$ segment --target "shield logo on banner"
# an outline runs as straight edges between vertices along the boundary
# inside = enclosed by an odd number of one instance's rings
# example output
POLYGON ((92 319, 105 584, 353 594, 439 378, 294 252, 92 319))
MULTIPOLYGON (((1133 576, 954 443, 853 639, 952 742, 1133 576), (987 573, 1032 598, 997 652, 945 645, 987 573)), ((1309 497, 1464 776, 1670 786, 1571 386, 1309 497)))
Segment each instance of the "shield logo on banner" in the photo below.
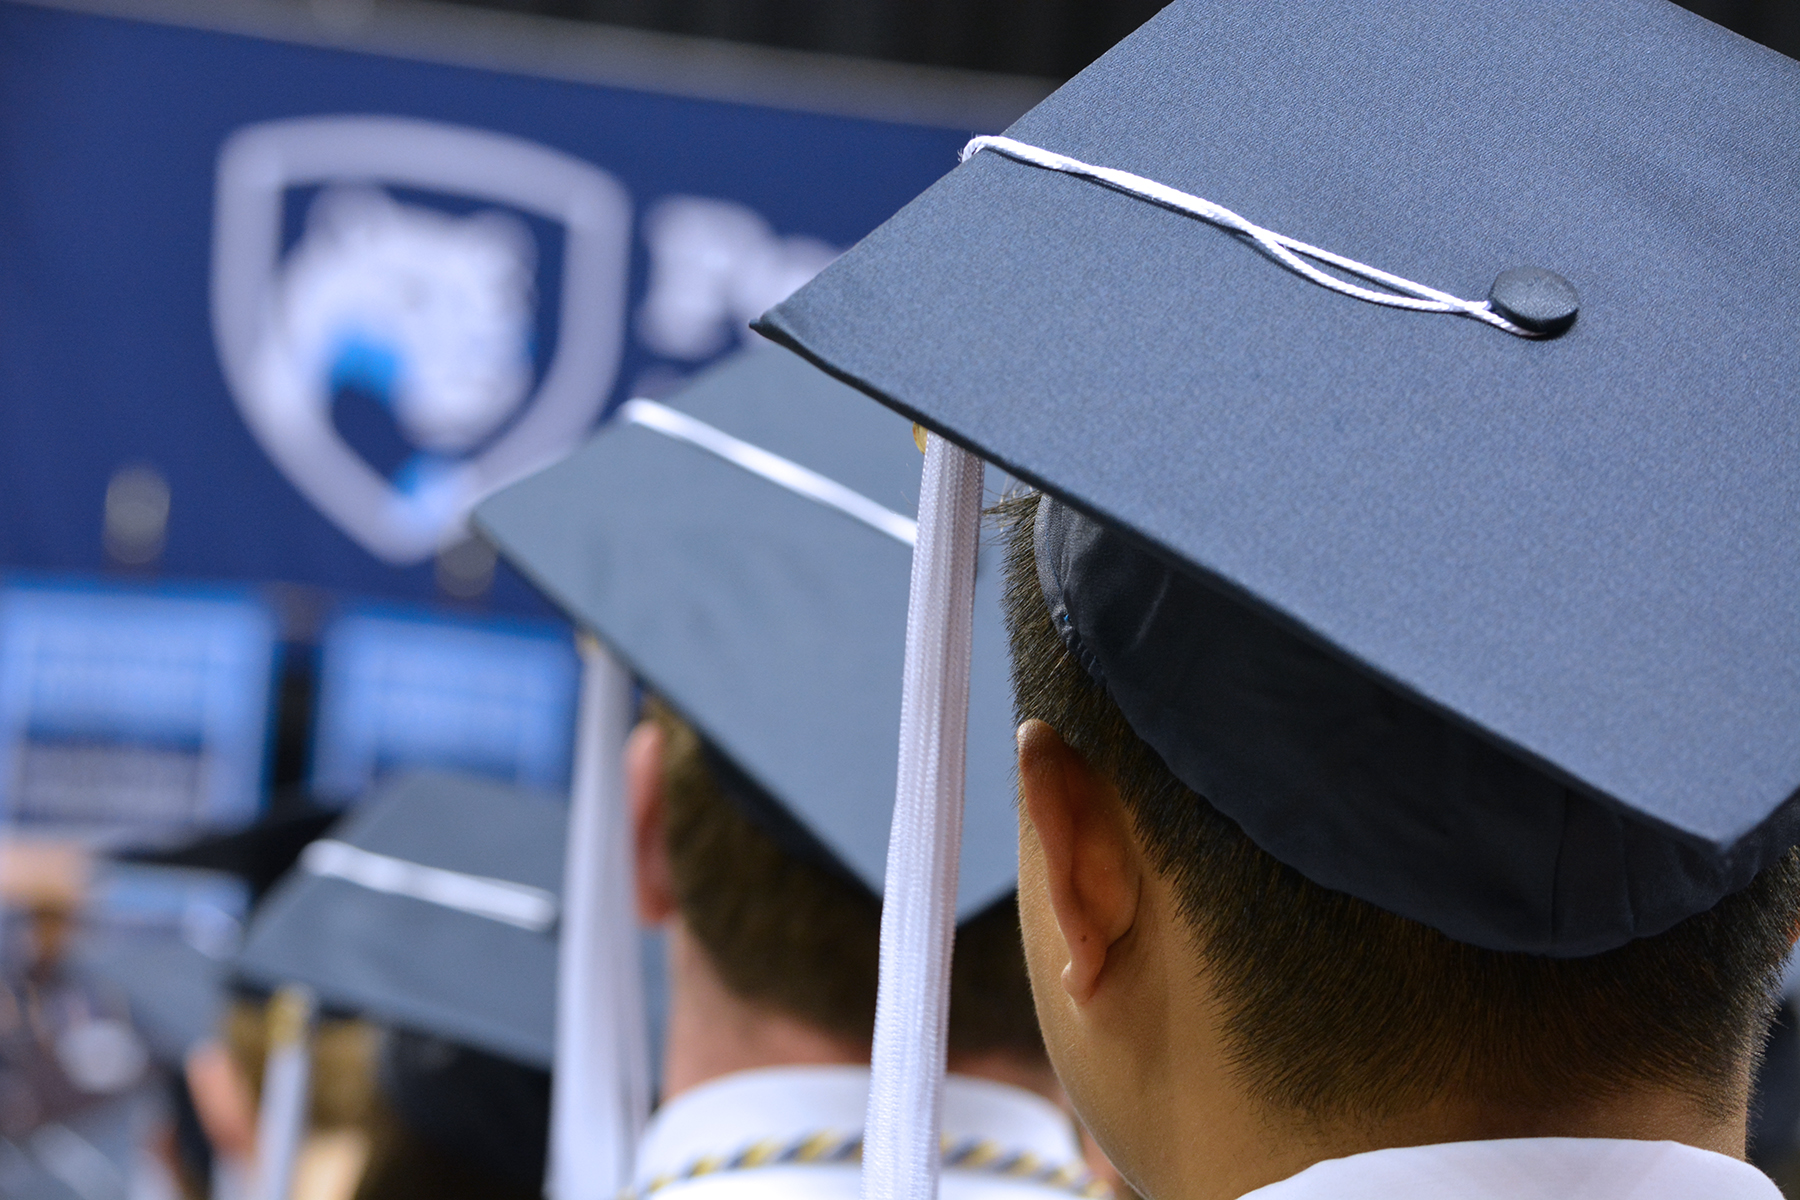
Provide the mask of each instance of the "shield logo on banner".
POLYGON ((245 127, 225 141, 218 166, 211 304, 216 344, 229 388, 249 428, 275 463, 314 505, 373 555, 396 566, 417 563, 465 536, 465 517, 478 499, 561 456, 575 446, 603 409, 621 364, 629 265, 630 203, 623 186, 597 167, 541 145, 487 131, 411 119, 347 116, 286 120, 245 127), (333 408, 347 387, 376 400, 405 455, 393 469, 379 469, 343 435, 333 408), (545 277, 534 222, 560 229, 560 279, 549 359, 539 363, 539 279, 545 277), (289 235, 290 200, 311 193, 297 241, 289 235))

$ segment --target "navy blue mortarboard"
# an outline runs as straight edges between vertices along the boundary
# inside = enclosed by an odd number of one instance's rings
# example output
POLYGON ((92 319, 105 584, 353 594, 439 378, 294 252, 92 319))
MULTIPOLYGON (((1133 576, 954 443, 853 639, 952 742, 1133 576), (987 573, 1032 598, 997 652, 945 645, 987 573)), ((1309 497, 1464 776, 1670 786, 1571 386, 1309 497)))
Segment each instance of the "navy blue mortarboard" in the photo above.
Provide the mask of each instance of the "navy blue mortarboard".
MULTIPOLYGON (((817 857, 881 894, 895 791, 895 751, 920 457, 906 422, 792 356, 766 346, 747 349, 705 374, 664 404, 634 399, 582 451, 491 498, 478 508, 475 522, 513 564, 598 637, 699 730, 713 752, 724 789, 791 852, 817 857)), ((978 572, 971 717, 976 749, 968 763, 968 854, 963 858, 957 909, 966 919, 1012 892, 1016 874, 1010 713, 997 561, 978 572)))
POLYGON ((246 980, 271 987, 295 984, 310 988, 324 1007, 356 1013, 535 1067, 550 1065, 554 1041, 558 925, 568 807, 557 797, 473 776, 418 771, 382 783, 349 815, 301 853, 297 867, 270 892, 252 920, 235 968, 246 980))
POLYGON ((1036 531, 1040 578, 1064 639, 1170 767, 1270 852, 1311 878, 1484 947, 1566 956, 1600 953, 1709 908, 1795 841, 1800 765, 1800 405, 1800 342, 1789 303, 1800 238, 1800 66, 1660 0, 1251 6, 1179 0, 1127 39, 765 317, 759 328, 909 417, 1046 491, 1036 531))

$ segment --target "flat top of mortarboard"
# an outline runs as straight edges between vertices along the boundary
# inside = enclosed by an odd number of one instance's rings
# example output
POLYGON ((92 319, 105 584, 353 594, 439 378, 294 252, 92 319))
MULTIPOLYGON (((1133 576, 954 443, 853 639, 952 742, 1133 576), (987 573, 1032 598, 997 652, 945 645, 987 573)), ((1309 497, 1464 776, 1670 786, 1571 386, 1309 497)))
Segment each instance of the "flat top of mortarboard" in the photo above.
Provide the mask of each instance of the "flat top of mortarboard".
MULTIPOLYGON (((704 374, 661 408, 628 408, 577 454, 484 502, 475 521, 513 564, 608 645, 873 892, 881 893, 896 779, 896 737, 911 564, 910 525, 916 512, 921 460, 906 422, 788 354, 757 345, 704 374), (683 419, 697 422, 841 486, 892 517, 887 530, 683 439, 683 419)), ((1010 708, 996 556, 986 556, 978 576, 968 771, 967 845, 960 878, 959 913, 970 917, 1013 889, 1016 877, 1010 708)))
POLYGON ((1447 6, 1419 1, 1261 6, 1178 0, 1008 130, 1019 141, 1194 192, 1284 234, 1460 296, 1479 299, 1507 268, 1546 267, 1579 291, 1579 317, 1561 337, 1531 341, 1461 316, 1399 311, 1339 295, 1286 269, 1243 236, 1093 182, 979 152, 763 319, 759 328, 900 411, 1176 558, 1205 580, 1589 795, 1723 855, 1800 789, 1800 453, 1800 348, 1788 302, 1800 241, 1800 66, 1661 0, 1447 6))
POLYGON ((273 889, 252 921, 235 969, 252 982, 272 987, 296 982, 311 987, 324 1005, 438 1036, 529 1065, 548 1066, 553 1054, 557 917, 568 806, 555 796, 471 776, 419 771, 381 784, 325 838, 310 844, 291 873, 273 889))

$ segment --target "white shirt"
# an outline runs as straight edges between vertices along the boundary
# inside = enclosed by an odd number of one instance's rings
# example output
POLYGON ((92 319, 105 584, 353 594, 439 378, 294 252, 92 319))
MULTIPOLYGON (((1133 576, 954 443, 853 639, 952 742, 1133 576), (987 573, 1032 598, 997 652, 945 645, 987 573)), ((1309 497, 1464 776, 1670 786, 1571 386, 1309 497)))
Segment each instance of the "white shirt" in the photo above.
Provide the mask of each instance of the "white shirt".
MULTIPOLYGON (((639 1146, 633 1186, 640 1196, 659 1179, 682 1176, 707 1155, 725 1160, 765 1140, 789 1144, 821 1134, 856 1136, 864 1126, 869 1077, 866 1067, 775 1067, 739 1072, 702 1084, 670 1100, 655 1114, 639 1146)), ((1047 1165, 1080 1164, 1080 1151, 1070 1119, 1058 1107, 1031 1092, 991 1081, 953 1075, 945 1081, 944 1134, 948 1140, 986 1139, 1006 1153, 1029 1152, 1047 1165)), ((656 1188, 649 1200, 854 1200, 860 1194, 860 1166, 852 1163, 769 1165, 701 1174, 656 1188)), ((949 1166, 942 1174, 941 1200, 1073 1200, 1069 1190, 949 1166)))
POLYGON ((1674 1142, 1603 1139, 1536 1138, 1465 1142, 1381 1150, 1320 1162, 1285 1180, 1248 1193, 1240 1200, 1782 1200, 1780 1191, 1770 1179, 1743 1161, 1674 1142))

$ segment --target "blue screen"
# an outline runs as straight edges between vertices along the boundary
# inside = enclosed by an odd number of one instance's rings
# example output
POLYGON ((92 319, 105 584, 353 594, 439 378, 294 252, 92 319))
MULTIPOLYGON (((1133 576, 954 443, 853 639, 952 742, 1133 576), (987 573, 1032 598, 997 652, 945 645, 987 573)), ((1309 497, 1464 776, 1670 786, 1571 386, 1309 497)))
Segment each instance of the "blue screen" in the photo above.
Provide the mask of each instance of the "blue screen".
POLYGON ((261 805, 270 721, 271 684, 277 657, 275 620, 267 607, 252 596, 193 591, 61 586, 14 581, 0 588, 0 817, 19 825, 97 832, 235 825, 252 819, 261 805))
POLYGON ((340 802, 352 800, 383 774, 412 767, 457 770, 559 792, 568 785, 578 683, 578 661, 568 631, 518 620, 465 621, 373 609, 346 613, 330 623, 321 640, 318 712, 313 745, 312 784, 317 795, 340 802))

